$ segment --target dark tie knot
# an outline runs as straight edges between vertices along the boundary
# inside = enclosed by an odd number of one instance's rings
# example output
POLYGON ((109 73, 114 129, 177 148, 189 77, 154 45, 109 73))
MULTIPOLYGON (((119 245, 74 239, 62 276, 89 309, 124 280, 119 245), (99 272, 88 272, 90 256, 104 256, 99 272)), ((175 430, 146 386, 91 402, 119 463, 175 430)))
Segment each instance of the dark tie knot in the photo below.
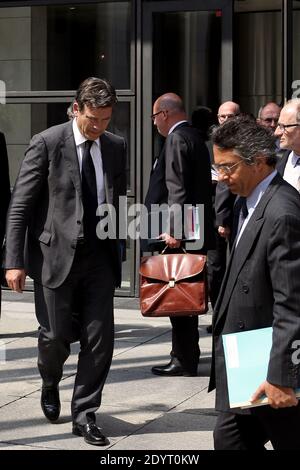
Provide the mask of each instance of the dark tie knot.
POLYGON ((85 143, 85 149, 86 149, 90 150, 92 145, 93 145, 94 141, 90 140, 86 140, 85 143))

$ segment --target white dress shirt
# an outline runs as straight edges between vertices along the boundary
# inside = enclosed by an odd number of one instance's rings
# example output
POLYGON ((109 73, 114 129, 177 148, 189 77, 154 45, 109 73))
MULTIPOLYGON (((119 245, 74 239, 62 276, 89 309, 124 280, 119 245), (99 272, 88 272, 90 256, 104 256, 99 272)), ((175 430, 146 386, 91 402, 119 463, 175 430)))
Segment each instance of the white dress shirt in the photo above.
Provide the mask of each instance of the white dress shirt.
POLYGON ((285 181, 286 181, 299 191, 300 191, 300 156, 296 154, 292 151, 289 155, 287 161, 284 172, 283 177, 285 181))
MULTIPOLYGON (((98 206, 105 202, 105 193, 103 171, 103 167, 102 160, 100 139, 98 137, 93 143, 91 147, 90 151, 95 169, 97 190, 98 206)), ((76 147, 80 172, 81 175, 82 167, 82 161, 84 150, 85 143, 88 139, 82 135, 77 125, 76 118, 72 122, 73 127, 73 131, 76 147)))
POLYGON ((175 128, 181 124, 184 123, 188 122, 187 120, 184 120, 180 121, 174 124, 170 129, 168 133, 168 135, 172 133, 175 128))

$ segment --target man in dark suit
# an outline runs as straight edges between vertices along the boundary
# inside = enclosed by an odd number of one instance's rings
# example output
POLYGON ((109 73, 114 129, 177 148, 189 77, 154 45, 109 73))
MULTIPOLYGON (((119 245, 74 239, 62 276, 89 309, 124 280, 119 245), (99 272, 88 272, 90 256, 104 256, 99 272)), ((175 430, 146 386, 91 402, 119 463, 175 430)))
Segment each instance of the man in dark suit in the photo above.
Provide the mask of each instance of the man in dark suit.
MULTIPOLYGON (((204 142, 200 136, 198 130, 188 124, 182 100, 177 94, 167 93, 158 98, 154 103, 152 118, 160 134, 166 138, 164 145, 159 157, 155 162, 150 178, 149 187, 145 200, 146 206, 149 212, 153 204, 166 204, 170 207, 175 204, 182 208, 186 205, 204 204, 204 246, 201 252, 205 252, 209 247, 213 247, 214 241, 211 200, 211 185, 210 162, 209 154, 204 142)), ((182 317, 170 317, 172 325, 172 344, 171 361, 166 365, 153 367, 152 372, 157 375, 180 376, 196 376, 200 353, 199 347, 198 316, 182 317)), ((161 237, 166 245, 171 248, 178 248, 181 244, 180 240, 174 238, 172 233, 164 233, 161 237)), ((148 251, 152 250, 150 245, 148 251)))
MULTIPOLYGON (((0 192, 1 190, 0 199, 0 250, 2 247, 5 234, 6 217, 10 199, 10 184, 9 171, 8 158, 5 138, 4 134, 0 131, 0 192)), ((2 278, 2 249, 1 251, 1 265, 0 269, 2 278)), ((1 284, 0 286, 0 315, 1 313, 1 284)))
POLYGON ((216 409, 220 411, 214 433, 215 449, 237 450, 264 449, 264 445, 269 439, 275 449, 298 449, 300 445, 299 425, 300 407, 294 391, 300 384, 299 361, 293 361, 294 341, 300 339, 300 197, 296 190, 285 182, 275 169, 275 138, 270 131, 252 121, 235 118, 214 131, 213 138, 215 160, 220 180, 227 184, 231 191, 239 196, 244 209, 240 214, 239 227, 214 313, 213 320, 213 358, 209 390, 216 388, 216 409), (229 408, 224 352, 222 344, 222 334, 258 329, 272 326, 273 338, 266 380, 253 392, 252 401, 256 400, 263 394, 267 395, 270 405, 251 408, 247 410, 229 408))
POLYGON ((88 78, 79 87, 73 107, 74 120, 48 129, 32 138, 16 182, 8 215, 6 258, 6 277, 9 285, 14 291, 22 292, 27 272, 34 280, 36 315, 40 325, 38 365, 43 382, 41 404, 45 416, 52 422, 59 418, 60 406, 58 385, 62 377, 63 365, 69 355, 73 336, 72 327, 72 312, 77 292, 80 292, 80 350, 71 407, 73 424, 73 434, 83 437, 88 444, 105 445, 109 442, 96 424, 95 413, 101 402, 102 390, 111 364, 114 332, 113 315, 113 296, 115 286, 120 285, 121 279, 119 241, 113 237, 102 240, 99 220, 95 212, 106 204, 118 214, 119 196, 126 194, 126 160, 125 143, 122 138, 106 132, 116 100, 115 90, 107 81, 96 78, 88 78), (26 228, 27 232, 27 260, 23 255, 26 228))
POLYGON ((287 181, 299 191, 300 191, 300 99, 293 99, 286 104, 281 111, 277 127, 275 133, 276 137, 280 140, 280 147, 284 152, 278 163, 277 167, 278 171, 283 177, 287 181))

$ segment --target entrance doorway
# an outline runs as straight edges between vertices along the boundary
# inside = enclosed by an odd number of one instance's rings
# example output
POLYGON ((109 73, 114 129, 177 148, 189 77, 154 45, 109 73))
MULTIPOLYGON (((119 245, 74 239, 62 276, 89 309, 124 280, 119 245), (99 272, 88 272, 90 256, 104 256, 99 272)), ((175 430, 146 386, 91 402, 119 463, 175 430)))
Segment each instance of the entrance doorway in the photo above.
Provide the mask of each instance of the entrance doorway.
POLYGON ((215 113, 221 101, 232 99, 232 0, 211 0, 207 1, 185 0, 185 2, 179 1, 144 2, 143 15, 143 96, 142 105, 143 127, 143 196, 146 193, 153 159, 158 155, 160 146, 160 139, 153 127, 150 117, 152 110, 153 101, 162 94, 168 92, 175 92, 183 98, 188 115, 191 116, 193 109, 200 105, 210 107, 215 113))

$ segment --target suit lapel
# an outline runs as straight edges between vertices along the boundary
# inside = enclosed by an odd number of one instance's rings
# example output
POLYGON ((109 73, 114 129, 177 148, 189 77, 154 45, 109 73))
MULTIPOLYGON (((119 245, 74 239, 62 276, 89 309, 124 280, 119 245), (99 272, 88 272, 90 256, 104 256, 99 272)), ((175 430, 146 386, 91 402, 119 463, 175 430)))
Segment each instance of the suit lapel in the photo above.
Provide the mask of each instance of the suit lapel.
POLYGON ((113 204, 113 183, 112 164, 113 160, 112 147, 110 144, 110 141, 106 133, 105 133, 100 136, 101 152, 103 168, 103 174, 105 191, 106 199, 106 203, 113 204))
POLYGON ((64 158, 68 166, 73 183, 80 196, 82 195, 81 187, 81 183, 80 170, 78 161, 76 145, 75 142, 72 128, 72 124, 70 121, 68 129, 68 132, 64 141, 61 149, 63 158, 64 158))
POLYGON ((282 177, 284 173, 284 172, 287 162, 290 152, 291 154, 290 150, 285 150, 282 154, 282 155, 278 160, 276 167, 277 170, 282 177))
POLYGON ((264 215, 265 209, 277 188, 278 189, 282 176, 276 175, 271 182, 254 211, 242 235, 236 248, 232 251, 222 286, 220 298, 216 310, 216 314, 214 321, 215 327, 225 313, 240 272, 243 267, 252 248, 262 228, 264 221, 264 215))

